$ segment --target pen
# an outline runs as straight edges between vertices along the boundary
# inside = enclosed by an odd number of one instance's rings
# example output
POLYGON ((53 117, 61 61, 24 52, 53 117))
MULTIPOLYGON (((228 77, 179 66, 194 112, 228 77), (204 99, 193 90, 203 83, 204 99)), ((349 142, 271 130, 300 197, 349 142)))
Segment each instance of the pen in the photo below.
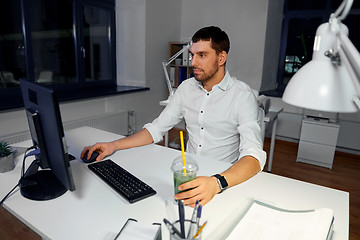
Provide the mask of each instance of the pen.
POLYGON ((176 238, 181 239, 181 234, 176 227, 172 224, 166 219, 164 218, 163 220, 166 226, 172 235, 176 238))
POLYGON ((198 209, 197 210, 197 222, 196 220, 197 225, 197 229, 201 228, 200 227, 200 221, 202 210, 202 205, 199 205, 198 209))
POLYGON ((183 202, 182 200, 178 200, 179 217, 179 219, 181 235, 182 238, 185 238, 185 224, 184 207, 183 202))
POLYGON ((207 223, 207 220, 200 228, 194 236, 193 239, 197 239, 195 238, 198 237, 198 236, 201 232, 207 223))
POLYGON ((187 238, 187 239, 191 239, 192 238, 193 226, 195 223, 196 225, 195 219, 196 221, 197 210, 199 202, 198 200, 197 200, 194 207, 193 213, 192 215, 190 224, 188 233, 187 238))

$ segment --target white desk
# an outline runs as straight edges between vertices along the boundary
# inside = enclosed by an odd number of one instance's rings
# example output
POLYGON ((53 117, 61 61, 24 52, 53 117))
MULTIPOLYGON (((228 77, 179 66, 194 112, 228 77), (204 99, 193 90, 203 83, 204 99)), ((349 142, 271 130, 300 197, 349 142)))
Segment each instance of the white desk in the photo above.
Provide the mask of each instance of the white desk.
MULTIPOLYGON (((135 218, 142 223, 162 222, 163 218, 168 216, 169 211, 166 210, 165 201, 173 198, 173 178, 170 170, 171 160, 180 155, 179 151, 152 144, 144 147, 115 152, 110 158, 149 184, 157 191, 156 195, 131 205, 96 176, 88 170, 87 166, 79 160, 72 161, 71 166, 77 191, 67 193, 57 199, 41 202, 33 201, 23 198, 18 190, 3 203, 5 208, 44 238, 57 239, 113 239, 129 217, 135 218)), ((234 220, 237 220, 245 208, 253 198, 284 208, 298 210, 326 207, 331 208, 335 211, 334 240, 348 239, 349 233, 349 194, 344 192, 278 176, 263 172, 246 182, 215 196, 213 200, 203 208, 203 214, 202 221, 209 220, 203 234, 203 239, 222 239, 234 227, 234 220)), ((68 131, 66 135, 69 152, 78 157, 83 147, 98 141, 109 141, 119 138, 119 135, 85 127, 68 131)), ((0 175, 0 193, 3 197, 16 183, 20 174, 21 165, 19 159, 14 170, 0 175)), ((226 169, 230 165, 220 162, 210 162, 199 158, 200 175, 210 175, 226 169)), ((169 238, 168 230, 163 225, 161 237, 165 240, 169 238)), ((186 208, 189 217, 192 209, 186 208)), ((26 147, 31 141, 21 144, 26 147)))

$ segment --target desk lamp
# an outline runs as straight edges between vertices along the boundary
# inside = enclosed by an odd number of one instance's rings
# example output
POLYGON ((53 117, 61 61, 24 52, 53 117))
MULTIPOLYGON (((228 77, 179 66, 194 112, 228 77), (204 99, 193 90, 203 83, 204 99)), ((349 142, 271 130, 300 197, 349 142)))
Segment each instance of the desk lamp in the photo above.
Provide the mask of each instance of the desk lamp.
POLYGON ((187 51, 190 49, 191 43, 190 41, 188 44, 183 46, 183 48, 176 53, 167 60, 163 61, 162 63, 165 76, 169 92, 169 100, 173 95, 174 91, 171 85, 171 83, 168 72, 167 67, 171 62, 172 62, 179 56, 186 51, 187 51))
POLYGON ((348 37, 348 28, 340 22, 345 19, 351 8, 353 0, 344 0, 336 11, 330 15, 329 22, 320 25, 316 32, 314 43, 312 60, 303 66, 291 79, 286 88, 282 99, 285 102, 299 107, 329 112, 355 112, 360 110, 360 55, 359 53, 348 37))

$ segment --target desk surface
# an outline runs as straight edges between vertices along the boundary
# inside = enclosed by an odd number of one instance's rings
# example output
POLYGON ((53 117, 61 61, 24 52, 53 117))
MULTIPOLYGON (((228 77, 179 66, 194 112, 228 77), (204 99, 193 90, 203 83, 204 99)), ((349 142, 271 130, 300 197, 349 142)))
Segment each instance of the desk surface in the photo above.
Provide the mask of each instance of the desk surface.
MULTIPOLYGON (((164 217, 171 219, 177 210, 175 205, 166 206, 166 202, 170 202, 173 197, 173 180, 170 168, 172 159, 180 155, 179 151, 153 144, 147 146, 115 152, 110 158, 150 185, 157 191, 156 195, 131 205, 96 176, 88 170, 87 166, 78 159, 71 162, 76 191, 67 193, 54 200, 40 202, 24 199, 18 190, 3 203, 5 208, 44 238, 59 239, 113 239, 129 217, 134 218, 145 224, 162 221, 164 217)), ((213 200, 203 208, 203 221, 208 220, 208 223, 203 233, 203 239, 223 239, 235 225, 244 210, 253 198, 285 209, 302 210, 326 207, 334 210, 335 214, 334 232, 333 239, 348 239, 349 233, 349 193, 262 172, 246 182, 215 196, 213 200)), ((70 153, 77 157, 84 146, 100 141, 109 141, 118 139, 119 135, 114 134, 91 128, 85 127, 66 132, 66 138, 70 153)), ((0 174, 0 193, 3 197, 16 183, 20 175, 21 161, 18 157, 15 169, 11 172, 0 174)), ((220 162, 198 159, 200 175, 209 175, 220 172, 228 168, 229 164, 220 162)), ((162 225, 162 239, 169 239, 168 230, 162 225)), ((191 215, 192 209, 186 208, 187 217, 191 215)), ((29 141, 17 145, 19 146, 28 146, 29 141)))

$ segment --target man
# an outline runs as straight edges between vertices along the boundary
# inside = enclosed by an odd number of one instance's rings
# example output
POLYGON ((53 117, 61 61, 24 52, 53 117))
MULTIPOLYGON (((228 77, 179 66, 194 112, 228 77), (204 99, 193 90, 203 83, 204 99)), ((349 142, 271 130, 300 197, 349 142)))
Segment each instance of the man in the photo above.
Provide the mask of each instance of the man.
POLYGON ((118 150, 141 146, 161 141, 164 134, 184 118, 189 139, 187 143, 187 152, 210 159, 214 159, 234 163, 229 169, 216 176, 199 176, 194 180, 180 185, 179 190, 192 189, 175 195, 175 199, 183 199, 184 203, 193 207, 198 199, 201 205, 205 205, 217 194, 229 187, 242 183, 261 171, 265 164, 266 154, 262 149, 261 131, 257 119, 258 107, 256 98, 248 85, 230 76, 225 67, 230 44, 227 34, 218 27, 211 26, 203 28, 196 32, 193 37, 190 49, 194 77, 185 81, 179 86, 165 109, 152 123, 146 124, 142 130, 126 138, 107 143, 98 143, 92 146, 85 147, 81 154, 82 158, 87 151, 89 157, 95 150, 99 152, 98 161, 118 150))

